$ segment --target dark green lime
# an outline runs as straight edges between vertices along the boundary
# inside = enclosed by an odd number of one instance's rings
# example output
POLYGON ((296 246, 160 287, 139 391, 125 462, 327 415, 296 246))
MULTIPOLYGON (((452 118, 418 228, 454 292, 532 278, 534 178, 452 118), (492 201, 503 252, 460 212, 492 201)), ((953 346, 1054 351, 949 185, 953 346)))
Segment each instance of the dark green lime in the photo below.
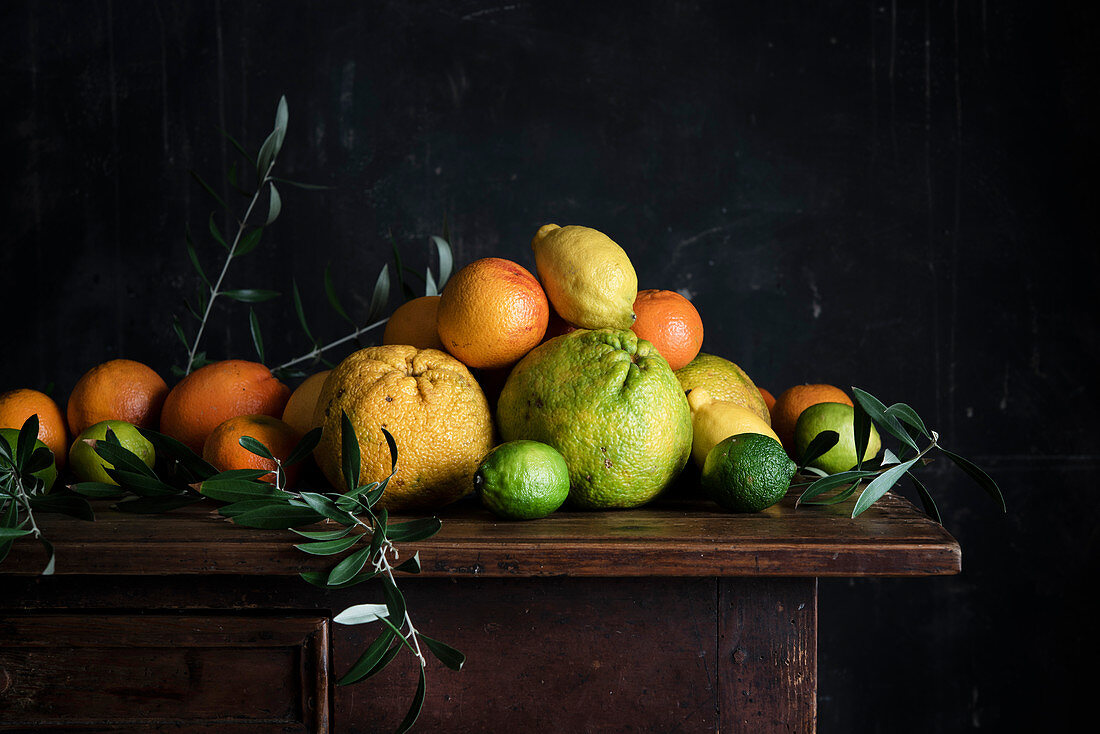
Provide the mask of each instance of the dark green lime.
POLYGON ((798 466, 787 455, 781 444, 770 437, 753 433, 743 433, 726 438, 715 446, 707 455, 702 474, 702 486, 705 493, 727 511, 744 513, 759 512, 775 504, 785 496, 798 466))
POLYGON ((544 518, 563 504, 569 493, 569 471, 564 459, 558 451, 549 445, 531 440, 516 440, 499 445, 484 457, 474 477, 475 488, 486 508, 502 518, 521 520, 544 518))

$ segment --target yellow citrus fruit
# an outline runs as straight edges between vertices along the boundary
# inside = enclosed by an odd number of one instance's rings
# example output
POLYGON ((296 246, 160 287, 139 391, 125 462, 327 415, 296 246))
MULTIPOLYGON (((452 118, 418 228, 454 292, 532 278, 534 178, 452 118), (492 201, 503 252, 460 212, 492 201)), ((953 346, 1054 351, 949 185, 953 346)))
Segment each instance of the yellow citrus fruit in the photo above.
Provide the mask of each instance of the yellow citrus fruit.
POLYGON ((698 388, 704 388, 714 400, 731 402, 746 408, 762 419, 766 424, 771 425, 771 417, 764 398, 751 379, 739 366, 728 360, 711 354, 699 353, 697 357, 684 367, 675 372, 685 392, 698 388))
POLYGON ((743 406, 727 401, 717 400, 704 388, 695 388, 688 393, 687 397, 691 412, 693 432, 692 457, 699 468, 703 468, 708 454, 717 444, 730 436, 745 433, 761 434, 779 440, 772 428, 756 414, 743 406))
POLYGON ((567 461, 571 485, 569 500, 575 506, 590 509, 636 507, 655 497, 679 475, 690 455, 691 439, 690 413, 684 395, 666 361, 648 341, 640 339, 630 330, 579 330, 551 339, 530 352, 512 371, 497 402, 498 425, 504 441, 526 439, 543 442, 557 449, 567 461))
POLYGON ((342 412, 347 414, 361 449, 360 484, 382 480, 390 474, 391 455, 381 428, 386 428, 394 437, 398 451, 398 470, 381 499, 379 505, 392 511, 406 509, 433 510, 473 492, 473 476, 482 457, 493 447, 493 425, 486 398, 468 368, 449 354, 433 349, 419 350, 406 344, 365 348, 351 354, 330 373, 316 405, 315 422, 323 427, 322 439, 314 454, 329 483, 343 492, 345 487, 342 471, 342 412))
POLYGON ((422 349, 429 348, 444 350, 437 328, 437 313, 441 296, 423 296, 409 301, 397 308, 387 321, 382 340, 382 345, 405 344, 422 349))
POLYGON ((58 468, 63 467, 67 458, 68 445, 65 420, 58 405, 47 394, 31 389, 16 389, 0 394, 0 428, 9 428, 20 429, 31 415, 37 415, 39 422, 38 438, 53 452, 58 468))
POLYGON ((825 384, 804 384, 790 387, 778 396, 772 412, 774 416, 774 427, 785 449, 791 454, 795 453, 794 437, 798 419, 804 410, 810 406, 825 402, 840 403, 852 406, 852 401, 844 391, 834 386, 825 384))
POLYGON ((549 307, 546 295, 536 279, 520 264, 501 258, 483 258, 464 267, 448 281, 439 301, 437 319, 439 336, 448 352, 470 367, 485 369, 501 368, 515 363, 542 340, 549 319, 549 307))
POLYGON ((637 296, 637 275, 625 251, 606 235, 592 228, 571 225, 564 227, 548 223, 539 229, 532 242, 538 273, 548 297, 557 313, 568 323, 586 329, 614 328, 629 329, 634 321, 633 305, 637 296))
POLYGON ((325 370, 308 377, 293 391, 282 414, 282 421, 288 424, 302 435, 319 425, 314 423, 314 415, 316 404, 322 388, 331 370, 325 370))

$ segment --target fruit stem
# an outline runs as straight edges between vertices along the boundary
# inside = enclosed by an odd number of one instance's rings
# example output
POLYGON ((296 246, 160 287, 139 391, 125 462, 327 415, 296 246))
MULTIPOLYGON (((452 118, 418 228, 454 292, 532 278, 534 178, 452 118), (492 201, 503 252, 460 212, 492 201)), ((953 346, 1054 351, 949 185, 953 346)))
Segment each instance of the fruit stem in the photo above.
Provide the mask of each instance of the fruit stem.
POLYGON ((252 212, 264 188, 271 180, 270 176, 275 164, 275 158, 273 158, 259 185, 254 193, 244 216, 239 222, 238 230, 230 247, 218 278, 210 288, 210 295, 194 340, 189 352, 187 363, 184 370, 184 375, 190 374, 197 350, 213 307, 214 302, 220 294, 219 289, 226 275, 230 263, 234 257, 237 247, 244 232, 252 212))

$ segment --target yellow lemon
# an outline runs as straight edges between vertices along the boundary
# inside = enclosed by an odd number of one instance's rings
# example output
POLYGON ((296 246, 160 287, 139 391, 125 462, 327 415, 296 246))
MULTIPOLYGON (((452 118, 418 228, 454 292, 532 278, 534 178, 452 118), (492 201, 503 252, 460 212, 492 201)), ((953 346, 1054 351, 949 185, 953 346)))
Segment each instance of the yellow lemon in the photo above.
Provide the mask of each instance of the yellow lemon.
POLYGON ((746 433, 753 433, 771 437, 778 441, 778 437, 768 424, 752 411, 738 404, 714 399, 710 392, 703 388, 694 388, 687 396, 691 412, 693 433, 692 450, 692 457, 699 468, 703 468, 708 454, 717 444, 730 436, 746 433))
POLYGON ((606 235, 594 229, 582 226, 547 224, 539 229, 532 242, 538 274, 545 292, 557 313, 570 324, 586 329, 614 328, 629 329, 634 321, 633 305, 637 295, 637 275, 625 251, 606 235))

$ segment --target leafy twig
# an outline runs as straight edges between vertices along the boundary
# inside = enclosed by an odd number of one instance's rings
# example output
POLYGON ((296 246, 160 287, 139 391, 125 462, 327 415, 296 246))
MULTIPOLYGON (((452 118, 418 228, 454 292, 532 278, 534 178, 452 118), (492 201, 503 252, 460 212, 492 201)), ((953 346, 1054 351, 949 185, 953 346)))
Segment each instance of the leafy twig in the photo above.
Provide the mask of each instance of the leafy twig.
MULTIPOLYGON (((942 523, 939 511, 927 488, 910 472, 913 468, 931 462, 927 457, 933 450, 937 450, 957 465, 999 504, 1002 512, 1006 511, 1004 497, 995 481, 977 465, 939 445, 940 436, 936 431, 930 430, 912 407, 898 402, 889 407, 865 391, 852 386, 855 399, 853 428, 856 457, 860 457, 855 466, 847 471, 825 476, 808 483, 806 487, 795 504, 821 505, 836 504, 850 498, 865 480, 871 479, 855 503, 852 513, 853 518, 864 512, 884 495, 905 475, 911 478, 927 514, 933 519, 942 523), (875 469, 863 469, 862 464, 870 438, 872 424, 901 443, 898 454, 886 448, 881 466, 875 469), (842 487, 840 491, 825 499, 815 499, 824 494, 842 487), (917 443, 922 437, 929 442, 923 449, 917 443), (916 453, 913 457, 903 459, 910 450, 916 453)), ((839 435, 832 431, 823 431, 811 441, 799 463, 802 469, 833 447, 839 441, 839 435)))

